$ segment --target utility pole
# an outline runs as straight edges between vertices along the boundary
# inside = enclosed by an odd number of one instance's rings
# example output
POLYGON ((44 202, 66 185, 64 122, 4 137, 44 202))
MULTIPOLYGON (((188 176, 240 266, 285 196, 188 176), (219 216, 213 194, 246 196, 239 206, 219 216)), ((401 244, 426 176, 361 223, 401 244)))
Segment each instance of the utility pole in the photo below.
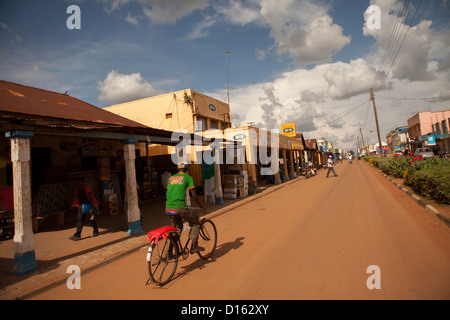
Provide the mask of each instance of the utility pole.
POLYGON ((376 109, 374 96, 373 92, 373 88, 371 88, 370 91, 370 97, 373 103, 373 106, 375 119, 377 131, 378 140, 380 149, 381 156, 384 157, 383 149, 382 144, 380 137, 379 127, 377 113, 376 109))
POLYGON ((358 156, 360 153, 359 138, 358 136, 357 136, 356 135, 356 140, 357 154, 358 156))
MULTIPOLYGON (((365 151, 365 148, 363 136, 362 131, 360 126, 360 131, 362 144, 361 149, 364 149, 365 151)), ((365 155, 368 156, 367 152, 367 150, 365 155)))

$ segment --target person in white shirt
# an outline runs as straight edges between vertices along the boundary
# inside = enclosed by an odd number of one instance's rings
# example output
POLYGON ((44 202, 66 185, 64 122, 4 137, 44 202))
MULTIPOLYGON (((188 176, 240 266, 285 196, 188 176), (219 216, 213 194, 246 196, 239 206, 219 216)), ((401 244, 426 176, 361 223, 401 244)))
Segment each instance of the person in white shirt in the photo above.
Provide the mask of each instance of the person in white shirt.
POLYGON ((327 165, 328 169, 327 175, 326 177, 328 178, 331 171, 336 177, 338 176, 335 171, 333 166, 334 162, 332 156, 330 155, 327 161, 327 165))

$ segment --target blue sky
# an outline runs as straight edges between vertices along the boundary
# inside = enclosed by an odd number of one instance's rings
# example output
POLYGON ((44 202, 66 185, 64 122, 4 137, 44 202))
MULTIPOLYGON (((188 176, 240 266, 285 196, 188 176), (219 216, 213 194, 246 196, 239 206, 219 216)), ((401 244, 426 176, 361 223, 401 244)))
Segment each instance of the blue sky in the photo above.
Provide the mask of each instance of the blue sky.
POLYGON ((394 127, 406 124, 406 118, 420 111, 449 109, 450 50, 449 1, 349 0, 320 1, 304 0, 113 0, 45 0, 41 1, 1 0, 0 5, 0 79, 60 92, 68 91, 70 95, 100 107, 168 92, 190 88, 222 100, 226 97, 226 76, 225 49, 229 48, 228 65, 233 124, 240 125, 250 122, 267 129, 279 128, 280 124, 294 121, 307 138, 325 137, 341 148, 353 148, 361 126, 367 139, 376 142, 375 126, 369 98, 369 89, 374 86, 382 137, 394 127), (382 61, 396 20, 400 28, 399 39, 409 30, 392 68, 383 69, 382 61), (381 30, 369 30, 365 25, 364 12, 372 3, 380 8, 381 30), (78 5, 81 11, 81 30, 69 30, 65 23, 71 15, 65 12, 70 5, 78 5), (397 19, 403 3, 410 3, 402 21, 397 19), (382 83, 377 76, 377 69, 388 74, 382 83))

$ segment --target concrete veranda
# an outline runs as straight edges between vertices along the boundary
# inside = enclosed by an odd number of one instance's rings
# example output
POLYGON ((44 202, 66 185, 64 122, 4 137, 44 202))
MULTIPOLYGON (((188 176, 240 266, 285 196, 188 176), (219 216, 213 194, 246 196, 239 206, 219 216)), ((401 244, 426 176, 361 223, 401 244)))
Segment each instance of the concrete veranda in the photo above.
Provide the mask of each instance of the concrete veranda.
MULTIPOLYGON (((41 224, 39 232, 34 234, 36 260, 40 269, 23 276, 17 276, 10 273, 14 265, 14 244, 13 239, 0 241, 0 299, 4 300, 11 299, 23 299, 36 293, 65 282, 74 273, 67 273, 67 268, 71 265, 76 265, 80 268, 81 273, 90 271, 147 245, 146 237, 148 232, 156 228, 170 224, 168 219, 164 213, 165 203, 162 197, 159 201, 147 200, 141 202, 140 209, 144 218, 143 235, 135 236, 126 235, 125 218, 124 212, 117 215, 98 215, 97 219, 100 235, 92 238, 92 228, 90 221, 86 220, 81 234, 82 240, 74 241, 69 239, 76 229, 76 212, 66 212, 64 226, 58 226, 56 217, 49 217, 45 222, 41 224)), ((220 205, 210 203, 206 203, 207 217, 217 216, 245 202, 253 201, 262 196, 301 179, 297 178, 278 185, 260 185, 261 192, 255 195, 235 200, 224 200, 224 204, 220 205)), ((204 203, 204 197, 200 196, 202 203, 204 203)))

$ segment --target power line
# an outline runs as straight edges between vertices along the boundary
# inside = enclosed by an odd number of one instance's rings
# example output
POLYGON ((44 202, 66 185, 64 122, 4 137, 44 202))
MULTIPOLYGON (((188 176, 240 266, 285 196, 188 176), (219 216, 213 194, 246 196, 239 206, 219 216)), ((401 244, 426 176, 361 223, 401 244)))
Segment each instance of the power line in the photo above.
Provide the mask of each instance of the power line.
POLYGON ((437 101, 442 100, 444 101, 450 99, 450 95, 444 96, 434 97, 430 97, 412 98, 408 98, 402 97, 404 98, 396 97, 392 97, 382 96, 376 95, 377 98, 387 100, 415 100, 419 101, 420 100, 424 100, 428 101, 431 100, 435 100, 437 101))
POLYGON ((413 15, 408 24, 408 17, 413 7, 412 1, 408 0, 406 5, 404 1, 401 8, 398 13, 396 21, 392 30, 388 45, 380 67, 377 73, 377 78, 375 81, 377 90, 381 88, 384 83, 385 79, 393 66, 395 62, 406 37, 410 29, 422 0, 419 0, 418 4, 416 7, 413 15), (404 26, 401 28, 403 18, 401 17, 405 17, 404 20, 406 23, 407 29, 402 39, 401 37, 401 29, 404 29, 404 26))

